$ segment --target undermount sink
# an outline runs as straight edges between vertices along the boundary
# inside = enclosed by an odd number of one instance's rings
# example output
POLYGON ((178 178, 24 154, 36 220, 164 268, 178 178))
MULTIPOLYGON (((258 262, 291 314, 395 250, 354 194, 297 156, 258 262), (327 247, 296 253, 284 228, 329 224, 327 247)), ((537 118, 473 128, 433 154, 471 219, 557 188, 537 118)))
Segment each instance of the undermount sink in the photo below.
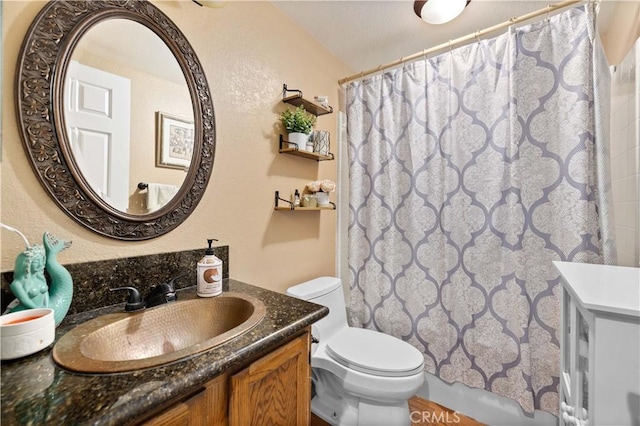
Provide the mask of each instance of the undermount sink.
POLYGON ((216 297, 173 302, 136 313, 120 313, 103 315, 79 325, 60 338, 53 348, 53 357, 56 362, 69 370, 88 373, 110 373, 132 371, 163 365, 212 348, 230 340, 248 331, 257 325, 265 315, 265 307, 261 301, 251 296, 237 293, 225 293, 216 297))

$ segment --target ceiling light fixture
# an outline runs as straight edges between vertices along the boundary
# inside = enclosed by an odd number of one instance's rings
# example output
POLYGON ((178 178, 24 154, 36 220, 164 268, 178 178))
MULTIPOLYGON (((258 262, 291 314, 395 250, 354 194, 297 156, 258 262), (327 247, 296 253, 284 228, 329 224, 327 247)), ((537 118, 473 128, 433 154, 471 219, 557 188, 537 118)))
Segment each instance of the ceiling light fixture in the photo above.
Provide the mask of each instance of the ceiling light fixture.
POLYGON ((228 1, 222 0, 192 0, 192 1, 200 6, 203 6, 213 8, 220 8, 225 6, 227 2, 228 1))
POLYGON ((452 20, 462 13, 462 12, 471 0, 426 0, 422 1, 414 1, 414 10, 417 16, 419 17, 429 24, 442 24, 452 20))

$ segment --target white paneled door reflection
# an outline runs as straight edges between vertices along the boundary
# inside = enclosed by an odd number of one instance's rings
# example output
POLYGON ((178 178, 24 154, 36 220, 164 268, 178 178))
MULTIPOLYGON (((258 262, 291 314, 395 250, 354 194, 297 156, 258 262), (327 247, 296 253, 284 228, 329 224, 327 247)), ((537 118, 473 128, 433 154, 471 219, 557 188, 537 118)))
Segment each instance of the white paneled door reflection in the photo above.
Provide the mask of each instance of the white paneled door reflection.
POLYGON ((75 160, 85 179, 97 195, 110 205, 123 212, 127 211, 129 194, 130 110, 131 84, 129 79, 72 61, 71 60, 65 81, 65 119, 67 131, 75 160))

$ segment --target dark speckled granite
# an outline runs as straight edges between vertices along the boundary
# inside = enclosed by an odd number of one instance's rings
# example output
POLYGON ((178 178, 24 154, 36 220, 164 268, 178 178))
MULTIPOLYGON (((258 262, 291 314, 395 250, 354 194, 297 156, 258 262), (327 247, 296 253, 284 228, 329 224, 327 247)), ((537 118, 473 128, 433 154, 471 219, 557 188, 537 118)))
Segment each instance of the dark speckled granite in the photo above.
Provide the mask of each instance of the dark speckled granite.
MULTIPOLYGON (((157 254, 92 262, 64 265, 73 278, 74 295, 68 314, 71 315, 126 301, 126 292, 111 293, 108 288, 127 286, 137 287, 143 296, 147 294, 150 288, 154 285, 165 282, 172 278, 187 272, 187 276, 176 281, 176 288, 182 288, 196 285, 196 264, 204 256, 205 248, 192 250, 157 254)), ((13 279, 13 272, 3 272, 1 276, 0 290, 2 312, 14 298, 9 286, 13 279)), ((223 278, 229 278, 229 253, 228 246, 214 247, 214 254, 223 261, 223 278)))
MULTIPOLYGON (((137 372, 108 375, 85 375, 68 372, 58 367, 52 359, 50 347, 38 353, 19 360, 3 362, 1 368, 1 425, 121 425, 166 404, 174 398, 184 394, 225 371, 234 371, 260 357, 285 342, 328 313, 328 308, 226 278, 223 290, 249 294, 262 300, 267 308, 265 318, 252 330, 217 347, 174 363, 137 372)), ((122 310, 122 304, 85 312, 67 317, 56 331, 56 340, 76 325, 102 314, 122 310)), ((195 298, 195 286, 180 291, 180 300, 195 298)), ((106 288, 115 285, 106 275, 99 288, 106 288)), ((169 276, 174 272, 167 270, 169 276)))

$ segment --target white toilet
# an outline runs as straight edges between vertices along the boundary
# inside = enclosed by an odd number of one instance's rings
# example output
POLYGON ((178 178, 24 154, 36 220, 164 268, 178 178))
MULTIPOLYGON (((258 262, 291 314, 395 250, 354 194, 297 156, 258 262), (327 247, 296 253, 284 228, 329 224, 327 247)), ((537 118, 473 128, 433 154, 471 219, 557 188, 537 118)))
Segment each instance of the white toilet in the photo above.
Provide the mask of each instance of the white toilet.
POLYGON ((291 296, 326 306, 330 309, 329 315, 312 325, 312 336, 320 342, 312 345, 311 365, 315 394, 312 400, 312 412, 325 421, 333 425, 386 426, 411 425, 408 401, 422 385, 424 380, 423 355, 411 345, 395 337, 371 330, 349 327, 346 318, 346 309, 341 280, 334 277, 320 277, 289 288, 286 293, 291 296))

